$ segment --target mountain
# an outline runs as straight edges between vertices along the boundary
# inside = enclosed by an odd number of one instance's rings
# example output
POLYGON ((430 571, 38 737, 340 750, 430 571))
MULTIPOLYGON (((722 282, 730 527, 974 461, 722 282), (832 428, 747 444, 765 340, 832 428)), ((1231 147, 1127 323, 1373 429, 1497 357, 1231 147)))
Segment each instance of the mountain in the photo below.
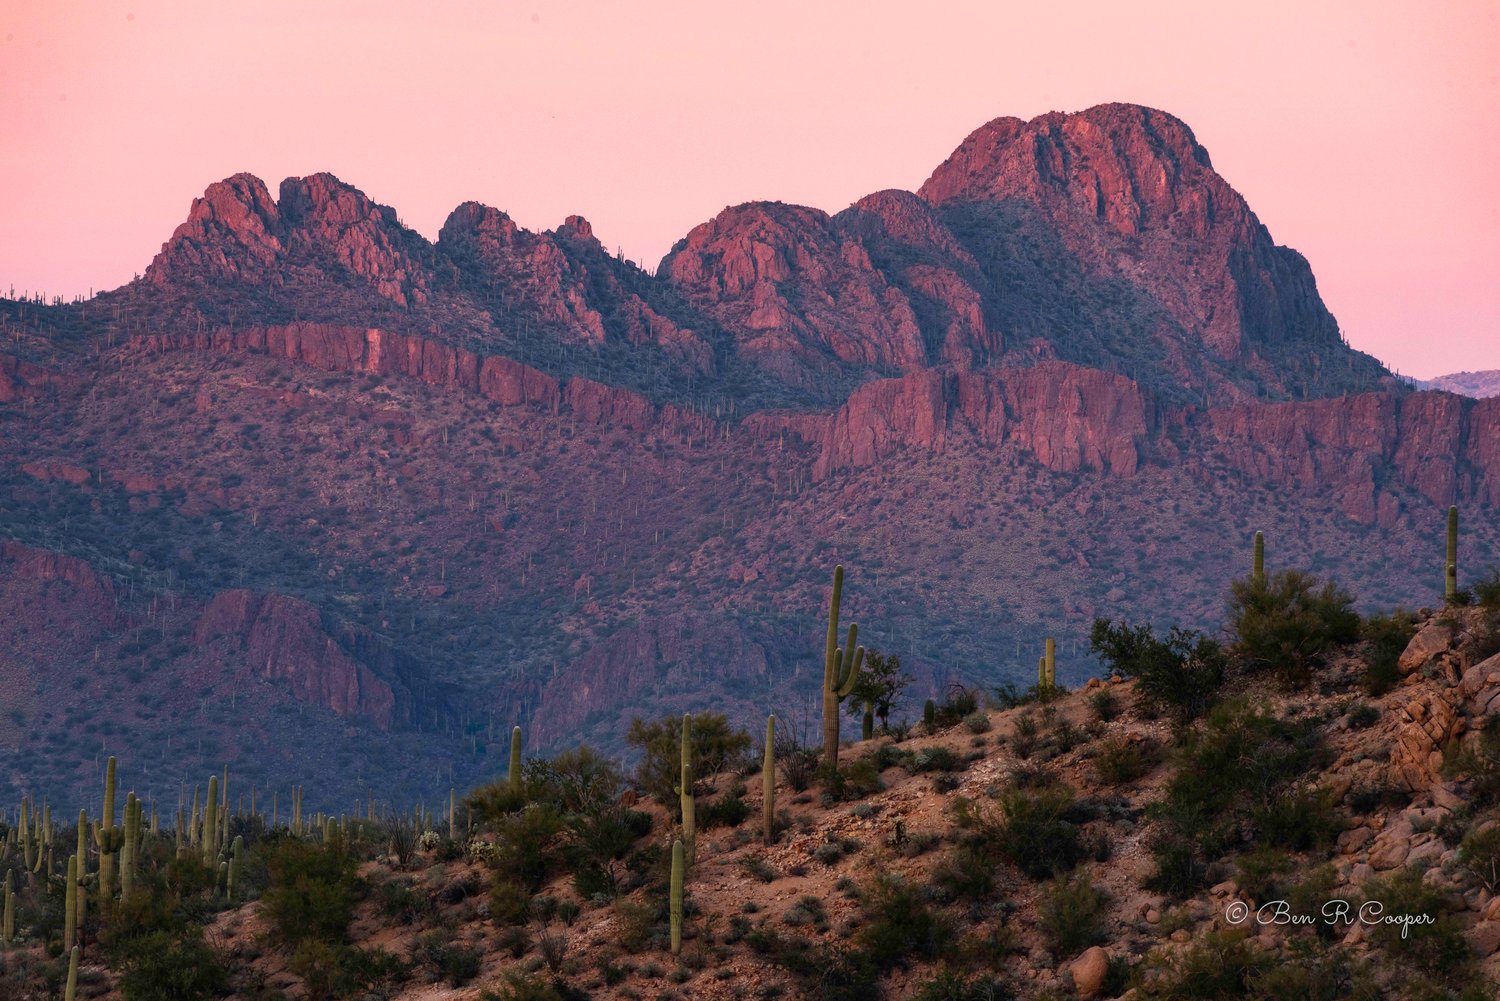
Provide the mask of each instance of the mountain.
POLYGON ((1422 388, 1441 390, 1479 399, 1500 396, 1500 370, 1455 373, 1420 382, 1422 388))
POLYGON ((532 234, 495 208, 465 202, 430 242, 354 187, 326 174, 284 180, 277 195, 249 174, 211 184, 138 281, 77 304, 0 301, 0 575, 1 781, 42 794, 92 788, 101 753, 151 763, 146 791, 161 796, 223 764, 262 789, 306 783, 310 806, 353 780, 386 799, 433 797, 503 769, 509 727, 520 723, 535 748, 592 740, 617 753, 629 718, 702 708, 807 721, 815 706, 828 571, 838 561, 850 568, 846 605, 870 645, 901 656, 924 694, 1029 677, 1044 636, 1059 638, 1065 682, 1096 669, 1080 646, 1095 616, 1199 625, 1218 622, 1228 581, 1244 572, 1254 531, 1265 530, 1273 562, 1339 577, 1369 608, 1428 605, 1441 594, 1445 508, 1463 509, 1460 575, 1469 581, 1500 552, 1500 402, 1410 390, 1376 361, 1346 346, 1301 256, 1276 244, 1181 122, 1157 110, 1110 105, 982 126, 915 192, 879 191, 834 214, 775 202, 733 206, 689 232, 651 273, 609 254, 581 217, 532 234))

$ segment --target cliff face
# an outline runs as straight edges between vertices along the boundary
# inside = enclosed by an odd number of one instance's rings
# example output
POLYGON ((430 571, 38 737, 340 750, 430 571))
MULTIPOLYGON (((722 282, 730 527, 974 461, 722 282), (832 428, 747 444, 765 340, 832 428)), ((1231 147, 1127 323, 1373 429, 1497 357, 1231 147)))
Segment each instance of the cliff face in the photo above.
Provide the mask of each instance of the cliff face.
POLYGON ((1343 514, 1357 521, 1390 527, 1398 513, 1388 488, 1407 486, 1436 505, 1465 504, 1495 505, 1500 499, 1500 406, 1494 400, 1470 401, 1439 391, 1404 396, 1372 394, 1299 404, 1242 405, 1207 412, 1198 423, 1202 445, 1240 471, 1279 488, 1324 492, 1336 497, 1343 514))
POLYGON ((1046 363, 1030 369, 1000 370, 982 374, 946 375, 934 372, 867 384, 832 416, 818 438, 822 450, 813 475, 820 478, 837 469, 872 465, 897 448, 913 446, 940 452, 949 429, 961 424, 990 446, 1014 441, 1046 468, 1063 473, 1085 469, 1129 477, 1137 470, 1150 428, 1147 400, 1136 385, 1123 377, 1063 363, 1046 363))
POLYGON ((218 593, 204 609, 193 629, 194 643, 221 656, 232 655, 258 678, 283 685, 298 699, 330 709, 337 714, 363 716, 382 729, 410 719, 410 698, 399 702, 391 685, 354 657, 324 627, 318 611, 304 601, 277 594, 257 594, 244 588, 218 593))

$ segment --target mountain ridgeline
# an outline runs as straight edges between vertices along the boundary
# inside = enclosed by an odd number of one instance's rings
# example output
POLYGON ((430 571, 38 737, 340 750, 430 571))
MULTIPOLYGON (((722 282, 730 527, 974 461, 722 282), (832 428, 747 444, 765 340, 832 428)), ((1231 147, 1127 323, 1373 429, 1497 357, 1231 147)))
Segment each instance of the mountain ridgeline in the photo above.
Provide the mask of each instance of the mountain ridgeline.
POLYGON ((307 783, 310 804, 353 779, 394 800, 471 784, 502 766, 511 725, 521 722, 540 748, 588 739, 616 751, 629 718, 704 707, 807 726, 817 697, 818 616, 833 563, 851 567, 846 606, 870 646, 900 656, 928 693, 1028 676, 1044 637, 1057 637, 1059 678, 1076 682, 1092 667, 1079 651, 1095 616, 1203 626, 1220 620, 1227 581, 1243 572, 1254 531, 1265 529, 1273 562, 1339 577, 1370 607, 1434 602, 1443 588, 1441 521, 1450 503, 1466 510, 1461 569, 1472 574, 1500 553, 1500 402, 1412 390, 1343 340, 1301 255, 1277 244, 1180 120, 1148 108, 1112 104, 1077 113, 996 119, 972 133, 916 192, 878 191, 837 213, 773 202, 739 204, 691 230, 651 272, 610 254, 581 217, 533 234, 494 207, 460 204, 431 243, 355 188, 327 174, 284 180, 277 194, 246 173, 210 185, 138 281, 80 303, 0 301, 0 677, 0 780, 38 792, 92 789, 101 752, 146 762, 159 794, 224 760, 261 787, 307 783))

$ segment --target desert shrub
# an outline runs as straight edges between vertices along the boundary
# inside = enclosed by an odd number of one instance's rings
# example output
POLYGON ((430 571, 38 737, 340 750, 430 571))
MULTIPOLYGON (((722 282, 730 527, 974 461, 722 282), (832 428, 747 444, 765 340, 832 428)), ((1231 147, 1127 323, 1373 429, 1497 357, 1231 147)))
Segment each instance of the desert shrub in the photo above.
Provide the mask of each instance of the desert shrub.
POLYGON ((1351 643, 1359 637, 1360 619, 1353 607, 1353 597, 1332 581, 1320 584, 1315 576, 1296 570, 1283 570, 1261 581, 1245 578, 1232 583, 1229 612, 1230 626, 1236 637, 1235 653, 1248 670, 1255 671, 1271 670, 1287 686, 1303 686, 1310 681, 1313 670, 1322 665, 1329 651, 1337 645, 1351 643))
POLYGON ((533 892, 540 888, 553 864, 560 859, 561 835, 565 828, 565 819, 556 806, 549 803, 530 803, 525 808, 502 817, 495 824, 496 839, 489 861, 498 878, 513 881, 533 892))
POLYGON ((959 770, 962 765, 961 759, 952 749, 940 746, 931 746, 919 749, 907 760, 907 769, 912 774, 932 772, 949 772, 959 770))
POLYGON ((862 799, 881 791, 885 788, 877 763, 870 757, 863 757, 834 770, 826 764, 819 767, 819 776, 823 786, 825 801, 829 803, 862 799))
POLYGON ((781 777, 793 792, 804 792, 812 783, 819 765, 819 750, 805 744, 793 733, 786 730, 778 730, 775 740, 774 751, 776 761, 781 777))
POLYGON ((1469 950, 1458 918, 1446 907, 1441 891, 1423 884, 1421 871, 1411 868, 1381 879, 1372 880, 1364 886, 1365 899, 1371 907, 1380 906, 1379 916, 1421 916, 1426 923, 1390 924, 1378 922, 1365 926, 1369 940, 1401 963, 1455 982, 1465 976, 1469 969, 1469 950))
POLYGON ((431 903, 427 897, 414 891, 410 880, 400 879, 386 882, 380 885, 375 895, 381 914, 402 924, 410 924, 418 917, 431 911, 431 903))
POLYGON ((1470 800, 1477 807, 1486 807, 1500 802, 1500 722, 1491 716, 1475 738, 1465 742, 1451 744, 1445 754, 1442 772, 1448 778, 1466 775, 1470 778, 1470 800))
POLYGON ((1500 570, 1491 565, 1482 576, 1469 585, 1475 603, 1484 608, 1492 610, 1500 610, 1500 570))
POLYGON ((1398 661, 1415 632, 1415 619, 1411 614, 1398 609, 1389 614, 1372 616, 1364 621, 1360 628, 1360 637, 1363 642, 1366 665, 1361 685, 1370 696, 1380 696, 1392 689, 1399 682, 1398 661))
POLYGON ((1174 898, 1183 898, 1191 895, 1203 885, 1206 872, 1206 867, 1196 844, 1188 837, 1169 829, 1156 832, 1148 843, 1153 859, 1153 868, 1144 883, 1147 888, 1174 898))
POLYGON ((981 710, 977 710, 964 717, 963 724, 972 733, 977 735, 987 732, 991 729, 991 723, 988 714, 981 710))
MULTIPOLYGON (((632 721, 627 736, 627 743, 643 751, 636 778, 641 789, 670 811, 676 808, 679 798, 682 717, 668 716, 650 723, 637 718, 632 721)), ((747 732, 732 730, 726 716, 720 713, 704 712, 692 716, 690 728, 690 750, 693 760, 693 774, 697 780, 716 775, 749 750, 752 741, 747 732)))
POLYGON ((1225 676, 1228 660, 1221 646, 1215 641, 1195 631, 1173 628, 1164 641, 1156 637, 1150 624, 1133 627, 1123 622, 1117 625, 1102 619, 1095 619, 1090 638, 1091 648, 1114 673, 1137 679, 1137 689, 1142 706, 1150 710, 1167 710, 1183 720, 1195 719, 1208 710, 1216 700, 1225 676))
POLYGON ((1334 812, 1331 794, 1327 790, 1313 786, 1297 785, 1273 793, 1269 801, 1249 811, 1251 820, 1260 830, 1266 844, 1296 851, 1305 851, 1326 846, 1335 838, 1341 826, 1334 812))
POLYGON ((309 940, 327 944, 342 943, 362 888, 356 873, 356 859, 337 847, 325 847, 290 839, 277 841, 267 860, 271 882, 261 899, 261 912, 268 920, 273 938, 294 948, 309 940))
POLYGON ((524 924, 530 915, 531 896, 526 887, 515 880, 497 872, 493 878, 489 895, 490 915, 497 925, 504 927, 524 924))
POLYGON ((1104 920, 1108 903, 1108 895, 1093 885, 1085 872, 1065 879, 1060 878, 1041 897, 1038 907, 1039 926, 1050 948, 1059 959, 1069 958, 1087 947, 1102 942, 1104 935, 1104 920))
POLYGON ((1095 716, 1101 722, 1108 723, 1118 716, 1120 709, 1120 698, 1109 688, 1102 688, 1089 697, 1089 705, 1095 716))
POLYGON ((1377 722, 1381 716, 1380 710, 1376 707, 1362 701, 1357 701, 1348 708, 1346 715, 1350 728, 1356 730, 1365 729, 1377 722))
POLYGON ((1040 744, 1040 728, 1035 716, 1028 710, 1017 717, 1010 743, 1011 749, 1019 759, 1026 760, 1033 756, 1040 744))
POLYGON ((980 835, 997 852, 1033 879, 1041 879, 1070 871, 1085 855, 1076 825, 1067 818, 1074 805, 1073 795, 1067 788, 1059 785, 1033 790, 1009 790, 1000 797, 998 816, 981 820, 980 835))
POLYGON ((133 939, 115 962, 120 971, 120 988, 125 1001, 196 1001, 225 994, 228 986, 228 976, 216 953, 202 939, 201 928, 193 927, 176 932, 159 930, 133 939))
POLYGON ((950 899, 984 900, 993 895, 996 889, 995 868, 992 860, 975 844, 962 844, 934 867, 930 878, 933 885, 937 887, 950 899))
POLYGON ((913 1001, 1003 1001, 1013 996, 1001 981, 987 974, 978 974, 970 976, 943 966, 931 978, 920 985, 913 997, 913 1001))
POLYGON ((749 816, 750 808, 744 801, 746 787, 741 783, 738 783, 721 795, 710 800, 701 807, 696 809, 696 819, 700 829, 710 829, 716 827, 738 827, 749 816))
POLYGON ((852 716, 862 717, 865 725, 873 730, 874 721, 879 720, 882 731, 889 731, 891 715, 900 704, 900 697, 913 679, 902 672, 899 655, 884 655, 872 647, 866 651, 862 669, 848 700, 847 712, 852 716))
POLYGON ((954 929, 943 916, 929 908, 915 887, 892 877, 880 875, 863 897, 865 922, 859 931, 858 941, 876 970, 884 972, 905 964, 910 957, 930 962, 940 958, 954 938, 954 929))
POLYGON ((1092 762, 1102 782, 1113 785, 1125 784, 1138 780, 1154 769, 1163 759, 1164 754, 1160 744, 1153 740, 1134 740, 1124 737, 1117 737, 1100 744, 1092 762))
POLYGON ((486 990, 480 995, 481 1001, 571 1001, 579 995, 556 977, 545 978, 515 970, 506 973, 503 983, 491 990, 486 990))
POLYGON ((1300 783, 1306 775, 1314 773, 1325 757, 1319 733, 1311 721, 1281 720, 1238 700, 1215 707, 1201 728, 1187 733, 1175 757, 1175 771, 1166 788, 1165 799, 1152 810, 1168 830, 1196 844, 1206 858, 1214 858, 1240 842, 1244 825, 1269 824, 1262 832, 1279 838, 1302 839, 1315 829, 1316 813, 1302 797, 1309 793, 1300 783))
POLYGON ((949 686, 943 701, 935 706, 934 723, 937 728, 944 728, 954 726, 979 709, 978 695, 976 691, 956 683, 949 686))
POLYGON ((447 931, 435 930, 418 937, 413 956, 426 964, 433 972, 447 980, 452 987, 462 987, 479 974, 483 954, 477 950, 459 945, 450 940, 447 931))
POLYGON ((1477 828, 1466 835, 1460 845, 1459 860, 1464 870, 1493 894, 1500 884, 1500 825, 1494 825, 1484 829, 1477 828))
POLYGON ((553 803, 563 814, 594 814, 616 802, 624 779, 614 763, 586 745, 561 752, 552 759, 528 761, 523 773, 527 799, 532 802, 553 803))
POLYGON ((1261 901, 1274 899, 1281 891, 1281 877, 1292 869, 1292 858, 1285 852, 1275 848, 1261 847, 1242 855, 1236 859, 1236 880, 1241 892, 1252 900, 1261 901))
POLYGON ((302 979, 310 998, 347 997, 375 984, 396 982, 408 975, 408 968, 405 963, 380 948, 365 950, 314 939, 305 939, 297 946, 288 967, 302 979))
POLYGON ((1153 952, 1146 960, 1140 973, 1150 970, 1159 974, 1154 980, 1139 976, 1135 988, 1140 1001, 1230 1001, 1253 997, 1253 984, 1274 966, 1274 959, 1252 944, 1241 932, 1210 932, 1183 950, 1153 952))

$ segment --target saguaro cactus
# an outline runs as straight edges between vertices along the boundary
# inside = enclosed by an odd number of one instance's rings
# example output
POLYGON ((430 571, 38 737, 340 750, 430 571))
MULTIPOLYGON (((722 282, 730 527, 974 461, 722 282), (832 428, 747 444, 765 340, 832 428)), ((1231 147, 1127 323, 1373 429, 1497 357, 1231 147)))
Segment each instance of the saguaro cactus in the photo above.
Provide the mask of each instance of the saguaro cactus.
POLYGON ((227 872, 227 897, 230 901, 234 899, 243 864, 243 837, 237 835, 233 842, 227 872))
POLYGON ((124 817, 124 831, 121 847, 121 896, 122 902, 129 900, 133 891, 137 861, 137 854, 140 838, 141 814, 141 802, 131 791, 127 796, 124 817))
POLYGON ((1049 690, 1056 687, 1055 674, 1055 639, 1049 636, 1045 641, 1043 660, 1043 665, 1045 676, 1045 688, 1049 690))
POLYGON ((75 891, 79 876, 78 855, 72 855, 69 859, 65 886, 63 948, 70 948, 75 944, 78 924, 77 905, 78 895, 75 891))
POLYGON ((212 866, 218 854, 218 832, 217 813, 219 805, 218 788, 218 775, 210 775, 204 805, 203 830, 202 839, 203 857, 206 864, 212 866))
POLYGON ((75 1001, 76 997, 80 952, 79 946, 75 945, 71 947, 64 997, 64 1001, 75 1001))
POLYGON ((102 816, 94 830, 94 839, 99 852, 99 895, 101 904, 112 898, 115 880, 115 859, 123 841, 123 833, 114 824, 114 812, 116 785, 116 758, 112 755, 107 762, 102 816))
POLYGON ((1451 603, 1456 600, 1458 588, 1458 508, 1450 505, 1447 521, 1447 540, 1445 570, 1445 601, 1451 603))
POLYGON ((865 651, 862 646, 856 648, 857 624, 850 624, 846 645, 842 648, 838 646, 839 613, 844 571, 840 565, 835 567, 829 619, 825 645, 825 669, 823 687, 823 755, 825 763, 832 768, 837 768, 839 745, 840 704, 853 690, 857 682, 865 651))
POLYGON ((1262 531, 1256 531, 1254 538, 1254 549, 1251 581, 1254 587, 1261 588, 1265 586, 1264 555, 1264 536, 1262 531))
POLYGON ((685 869, 685 851, 681 839, 673 843, 669 903, 670 925, 670 943, 672 955, 677 955, 681 952, 685 869))
POLYGON ((692 764, 691 717, 688 713, 683 715, 680 749, 680 774, 679 791, 682 819, 682 831, 686 860, 690 865, 695 859, 696 824, 695 801, 693 793, 694 778, 692 764))
POLYGON ((929 698, 924 702, 923 715, 923 722, 929 736, 935 733, 936 729, 936 705, 933 699, 929 698))
POLYGON ((519 796, 522 790, 522 731, 519 725, 513 727, 511 737, 508 780, 509 789, 512 794, 519 796))
POLYGON ((766 844, 772 844, 774 837, 775 758, 774 754, 775 734, 775 715, 768 715, 762 769, 763 801, 763 839, 766 844))
POLYGON ((5 894, 3 918, 3 925, 0 925, 0 941, 7 943, 13 942, 15 935, 14 880, 14 871, 7 870, 5 882, 5 894))

